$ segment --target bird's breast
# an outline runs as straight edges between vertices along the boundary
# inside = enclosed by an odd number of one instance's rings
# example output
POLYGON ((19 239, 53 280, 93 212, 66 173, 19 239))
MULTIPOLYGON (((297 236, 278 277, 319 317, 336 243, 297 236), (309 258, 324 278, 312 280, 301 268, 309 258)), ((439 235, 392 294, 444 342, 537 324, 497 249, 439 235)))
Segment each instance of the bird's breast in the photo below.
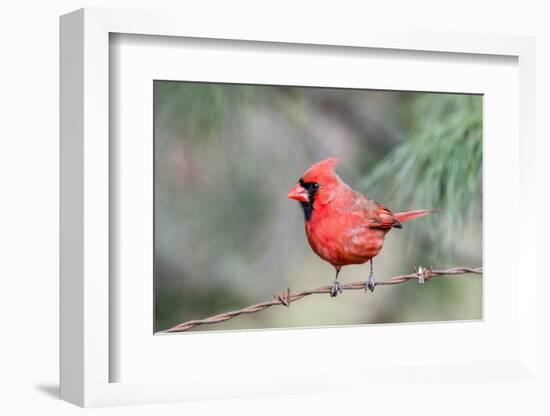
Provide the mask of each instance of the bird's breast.
POLYGON ((336 266, 341 266, 351 264, 361 264, 376 256, 382 248, 386 231, 366 227, 363 220, 355 215, 333 215, 316 213, 311 219, 305 223, 305 229, 308 241, 314 252, 326 261, 336 266))

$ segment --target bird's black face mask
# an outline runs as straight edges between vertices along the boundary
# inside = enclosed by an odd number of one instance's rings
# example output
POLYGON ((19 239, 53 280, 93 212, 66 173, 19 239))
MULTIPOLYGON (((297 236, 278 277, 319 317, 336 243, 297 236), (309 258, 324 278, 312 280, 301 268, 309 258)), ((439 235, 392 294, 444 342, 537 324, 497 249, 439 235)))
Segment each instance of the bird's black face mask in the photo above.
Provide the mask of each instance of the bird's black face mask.
POLYGON ((313 213, 314 205, 315 195, 319 188, 319 184, 315 182, 305 182, 301 178, 298 183, 307 191, 308 199, 307 201, 299 201, 303 210, 304 214, 305 221, 309 221, 313 213))

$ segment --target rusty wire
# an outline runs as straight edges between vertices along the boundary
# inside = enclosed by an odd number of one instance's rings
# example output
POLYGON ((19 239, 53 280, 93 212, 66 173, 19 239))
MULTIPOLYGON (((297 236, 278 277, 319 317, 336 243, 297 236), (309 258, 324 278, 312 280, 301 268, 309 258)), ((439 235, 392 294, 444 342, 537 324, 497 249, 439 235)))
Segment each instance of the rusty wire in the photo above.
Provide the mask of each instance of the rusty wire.
MULTIPOLYGON (((276 305, 281 305, 289 307, 291 303, 311 295, 318 294, 330 294, 332 286, 328 285, 321 287, 292 294, 289 287, 282 295, 275 295, 273 300, 255 304, 241 309, 222 313, 203 319, 192 320, 181 323, 158 333, 170 333, 186 331, 196 326, 223 322, 244 314, 255 313, 276 305)), ((376 281, 375 286, 391 285, 400 284, 410 280, 415 280, 421 283, 427 282, 430 278, 445 276, 456 276, 468 274, 482 275, 482 267, 474 268, 462 267, 458 267, 442 270, 434 270, 431 268, 414 268, 414 273, 395 276, 384 281, 376 281)), ((365 289, 367 281, 360 281, 341 285, 341 290, 356 290, 365 289)))

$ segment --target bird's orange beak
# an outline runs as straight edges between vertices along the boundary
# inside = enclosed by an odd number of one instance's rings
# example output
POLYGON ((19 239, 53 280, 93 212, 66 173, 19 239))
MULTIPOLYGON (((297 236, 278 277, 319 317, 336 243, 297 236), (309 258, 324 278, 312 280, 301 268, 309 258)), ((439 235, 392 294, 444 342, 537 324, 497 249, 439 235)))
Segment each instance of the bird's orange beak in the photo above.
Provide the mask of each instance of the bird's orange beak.
POLYGON ((296 184, 290 191, 287 196, 288 198, 303 202, 308 202, 309 200, 309 196, 307 190, 300 185, 301 184, 296 184))

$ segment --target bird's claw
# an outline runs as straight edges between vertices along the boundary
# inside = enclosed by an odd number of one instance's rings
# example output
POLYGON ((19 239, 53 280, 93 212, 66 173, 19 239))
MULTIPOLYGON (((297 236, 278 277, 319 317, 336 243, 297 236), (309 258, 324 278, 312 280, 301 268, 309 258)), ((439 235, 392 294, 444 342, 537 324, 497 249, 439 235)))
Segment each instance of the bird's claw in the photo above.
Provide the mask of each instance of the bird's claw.
POLYGON ((343 293, 343 291, 342 287, 338 281, 339 280, 334 280, 333 284, 331 288, 330 295, 331 297, 335 297, 339 294, 337 293, 343 293))
POLYGON ((365 285, 365 291, 366 293, 369 289, 371 293, 374 291, 376 284, 374 277, 371 274, 368 279, 365 285))

